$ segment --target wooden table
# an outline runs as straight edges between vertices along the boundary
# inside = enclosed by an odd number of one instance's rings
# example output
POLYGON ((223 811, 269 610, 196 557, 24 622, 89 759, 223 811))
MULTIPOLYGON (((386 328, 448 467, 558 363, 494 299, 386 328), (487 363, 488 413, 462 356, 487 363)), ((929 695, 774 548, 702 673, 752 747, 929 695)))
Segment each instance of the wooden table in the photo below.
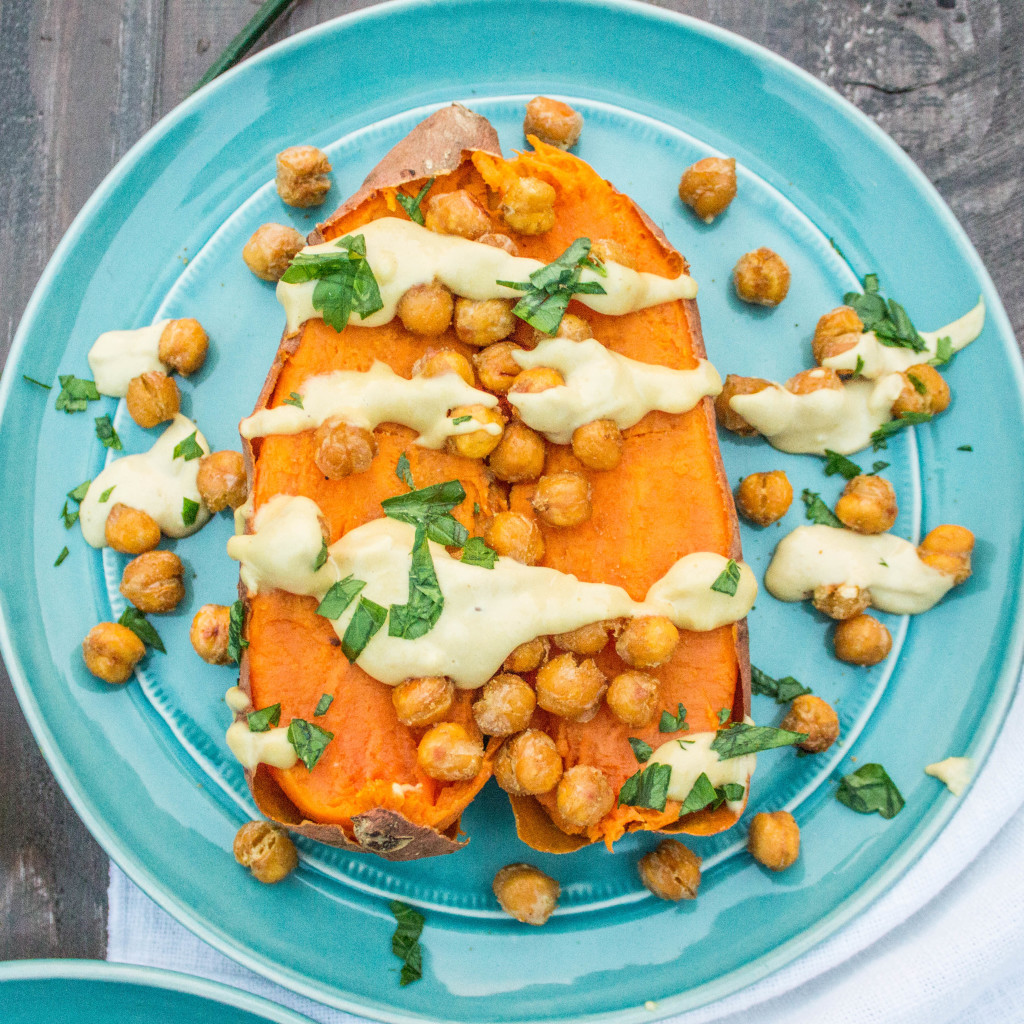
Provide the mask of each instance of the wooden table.
MULTIPOLYGON (((934 182, 970 235, 995 281, 1019 338, 1024 332, 1024 5, 1015 0, 806 0, 662 0, 658 4, 726 27, 787 57, 857 104, 902 146, 934 182)), ((183 99, 214 58, 254 11, 256 0, 0 0, 0 353, 5 357, 28 298, 62 233, 109 169, 149 126, 183 99)), ((0 674, 0 960, 24 957, 105 957, 107 860, 74 813, 49 772, 24 721, 5 673, 0 674)), ((366 0, 299 0, 268 37, 268 43, 342 13, 370 5, 366 0)))

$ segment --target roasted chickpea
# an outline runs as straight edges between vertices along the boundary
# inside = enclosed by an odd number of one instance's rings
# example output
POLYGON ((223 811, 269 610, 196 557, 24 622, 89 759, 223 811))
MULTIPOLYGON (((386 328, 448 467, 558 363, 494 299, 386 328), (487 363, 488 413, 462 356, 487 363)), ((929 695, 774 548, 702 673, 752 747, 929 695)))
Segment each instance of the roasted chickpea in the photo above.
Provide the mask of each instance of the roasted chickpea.
POLYGON ((442 376, 448 373, 456 373, 471 387, 475 386, 475 379, 472 367, 466 357, 459 352, 453 349, 442 348, 429 350, 417 360, 413 367, 413 374, 429 378, 442 376))
POLYGON ((491 225, 489 215, 482 205, 466 190, 460 189, 438 195, 430 199, 425 214, 425 226, 431 231, 448 235, 454 235, 473 240, 490 231, 491 225))
POLYGON ((660 695, 660 685, 657 679, 647 674, 636 671, 627 671, 614 677, 606 694, 606 703, 614 715, 625 724, 636 727, 641 727, 650 723, 654 717, 658 707, 660 695))
POLYGON ((179 557, 172 552, 155 550, 142 554, 135 558, 125 567, 119 589, 122 595, 139 610, 146 613, 165 613, 173 610, 186 595, 183 580, 184 568, 179 557))
POLYGON ((878 534, 888 531, 896 521, 898 510, 895 491, 891 483, 884 478, 874 475, 858 475, 848 482, 835 507, 835 515, 847 527, 861 534, 878 534))
POLYGON ((202 501, 211 512, 216 513, 228 507, 235 510, 244 503, 247 495, 247 481, 243 457, 240 453, 229 450, 223 450, 201 457, 197 477, 197 485, 202 501))
POLYGON ((305 247, 306 242, 304 236, 293 227, 274 223, 266 223, 259 227, 244 246, 242 253, 243 260, 248 268, 258 277, 264 281, 275 282, 279 281, 296 255, 305 247))
POLYGON ((413 677, 392 688, 392 699, 399 722, 410 727, 419 727, 433 724, 443 719, 451 709, 455 694, 454 683, 448 678, 443 676, 413 677))
POLYGON ((583 126, 583 116, 566 103, 543 96, 537 96, 527 103, 523 127, 524 136, 535 136, 541 141, 562 150, 568 150, 578 142, 583 126))
POLYGON ((493 891, 502 909, 508 914, 520 922, 537 926, 545 924, 556 907, 560 891, 559 883, 535 867, 524 863, 509 864, 498 871, 493 881, 493 891))
POLYGON ((538 481, 531 503, 538 516, 551 526, 560 527, 573 527, 588 521, 592 514, 590 482, 584 476, 570 471, 544 475, 538 481))
POLYGON ((789 379, 785 385, 785 389, 796 395, 805 395, 821 390, 842 390, 843 386, 842 380, 834 370, 824 367, 815 367, 800 372, 789 379))
POLYGON ((291 206, 305 208, 321 204, 330 188, 330 180, 327 176, 331 170, 331 165, 325 153, 311 145, 292 146, 276 155, 276 189, 282 201, 291 206))
POLYGON ((616 642, 616 652, 623 661, 632 668, 647 668, 661 666, 670 659, 679 641, 679 631, 666 616, 642 616, 630 620, 616 642))
POLYGON ((535 520, 516 512, 500 512, 490 520, 485 529, 484 536, 486 544, 503 557, 510 557, 526 565, 535 565, 543 559, 545 550, 543 536, 535 520))
POLYGON ((762 812, 755 815, 751 821, 748 836, 748 849, 755 860, 774 871, 784 870, 792 865, 799 857, 800 835, 799 827, 792 815, 784 810, 770 813, 762 812))
POLYGON ((532 688, 519 675, 504 673, 495 676, 485 684, 478 699, 472 705, 474 719, 483 734, 495 736, 508 736, 526 729, 536 705, 536 696, 532 688))
POLYGON ((451 326, 455 304, 455 300, 450 290, 442 284, 436 281, 431 283, 416 285, 407 290, 399 300, 396 311, 405 329, 417 335, 433 337, 443 333, 451 326))
POLYGON ((82 643, 83 657, 87 668, 95 676, 109 683, 116 684, 123 683, 130 679, 136 664, 145 656, 145 645, 129 628, 116 623, 102 622, 92 628, 82 643))
POLYGON ((538 670, 536 677, 536 695, 538 705, 549 712, 576 722, 588 722, 596 715, 607 688, 607 678, 590 658, 578 663, 572 653, 565 653, 550 660, 538 670))
POLYGON ((539 235, 551 230, 555 223, 554 205, 556 198, 555 189, 545 181, 532 177, 520 177, 508 188, 503 197, 499 209, 507 224, 516 232, 527 235, 539 235))
MULTIPOLYGON (((843 305, 825 314, 818 321, 812 341, 812 354, 819 365, 829 358, 833 358, 852 348, 859 342, 863 329, 863 323, 857 313, 851 307, 843 305)), ((847 374, 853 371, 839 371, 847 374)))
POLYGON ((180 395, 175 381, 160 371, 149 371, 131 379, 126 396, 126 405, 131 418, 142 428, 151 428, 160 423, 173 419, 180 409, 180 395))
POLYGON ((500 788, 513 795, 537 795, 549 792, 556 786, 562 775, 563 763, 554 740, 544 732, 534 729, 529 729, 507 740, 500 749, 494 763, 494 777, 500 788))
POLYGON ((507 426, 499 443, 489 457, 488 464, 497 479, 509 483, 518 483, 534 479, 540 476, 544 467, 546 448, 543 437, 518 420, 515 420, 507 426))
POLYGON ((935 528, 925 536, 918 548, 918 554, 922 561, 936 570, 954 577, 954 585, 960 585, 971 576, 971 556, 974 545, 974 536, 972 532, 961 526, 946 524, 935 528))
POLYGON ((811 694, 803 694, 794 699, 790 709, 781 724, 781 729, 807 734, 807 738, 798 744, 801 749, 813 753, 819 753, 825 751, 838 739, 840 730, 838 717, 832 706, 822 699, 811 694))
POLYGON ((781 519, 789 509, 793 496, 792 487, 784 471, 775 471, 754 473, 744 478, 735 492, 737 508, 744 517, 760 526, 767 526, 781 519))
POLYGON ((314 435, 314 462, 327 479, 339 479, 346 476, 367 471, 377 453, 377 442, 372 432, 344 421, 341 417, 335 416, 327 419, 318 427, 314 435))
POLYGON ((642 857, 637 864, 642 884, 658 898, 673 901, 696 899, 701 879, 701 859, 679 841, 666 838, 652 851, 642 857))
POLYGON ((230 625, 230 610, 227 605, 205 604, 196 613, 192 621, 190 631, 190 641, 197 654, 206 662, 217 665, 231 664, 233 660, 228 652, 230 625))
POLYGON ((584 657, 596 655, 608 644, 608 624, 602 620, 588 624, 567 632, 553 635, 551 639, 555 645, 561 650, 584 657))
POLYGON ((754 394, 772 386, 771 382, 763 379, 728 374, 722 390, 716 398, 714 403, 718 423, 726 429, 742 436, 756 436, 758 431, 747 422, 740 414, 733 410, 730 404, 732 398, 742 395, 754 394))
POLYGON ((497 433, 492 433, 482 428, 466 433, 450 435, 446 442, 449 452, 468 458, 485 458, 493 452, 502 440, 505 423, 505 418, 498 408, 489 408, 480 404, 455 407, 451 413, 452 420, 468 415, 483 425, 494 425, 500 428, 497 433))
POLYGON ((589 340, 593 335, 592 328, 587 320, 575 314, 565 313, 561 319, 554 335, 550 335, 536 329, 533 336, 535 345, 544 340, 554 337, 577 341, 589 340))
POLYGON ((490 391, 501 394, 507 392, 522 369, 513 357, 513 353, 524 351, 521 347, 513 342, 503 341, 489 346, 476 353, 472 358, 482 385, 490 391))
POLYGON ((790 271, 784 260, 771 249, 761 247, 742 256, 736 264, 733 271, 733 282, 738 297, 745 302, 772 307, 777 306, 787 295, 790 283, 790 271))
POLYGON ((105 539, 108 546, 121 553, 137 555, 154 549, 160 541, 161 533, 159 525, 148 513, 116 502, 110 510, 105 525, 105 539))
POLYGON ((874 665, 884 660, 891 651, 892 639, 889 630, 878 620, 866 614, 862 614, 838 623, 834 633, 834 645, 836 657, 845 662, 865 666, 874 665))
POLYGON ((464 781, 474 778, 482 767, 484 754, 481 741, 469 733, 463 725, 451 722, 443 722, 430 728, 420 741, 417 752, 417 761, 421 770, 430 777, 439 781, 464 781))
POLYGON ((587 765, 577 765, 566 770, 559 781, 556 792, 556 803, 559 816, 564 822, 576 829, 585 829, 596 824, 610 812, 615 804, 615 794, 607 778, 600 769, 587 765))
POLYGON ((506 672, 515 673, 523 673, 532 671, 538 668, 548 657, 550 646, 546 637, 538 637, 516 647, 505 660, 503 667, 506 672))
POLYGON ((812 596, 812 604, 819 611, 835 620, 845 620, 861 614, 871 603, 870 592, 853 584, 829 584, 816 587, 812 596))
POLYGON ((288 876, 298 866, 298 856, 295 846, 284 830, 266 821, 249 821, 238 830, 233 845, 233 852, 237 862, 250 870, 256 880, 266 884, 274 884, 288 876))
POLYGON ((506 338, 515 328, 515 318, 512 313, 513 301, 506 299, 497 299, 475 300, 460 297, 455 300, 455 328, 457 336, 462 342, 479 347, 485 347, 506 338))
POLYGON ((924 413, 936 415, 946 410, 950 404, 951 394, 948 385, 937 370, 926 363, 910 366, 902 375, 904 379, 903 389, 892 406, 892 413, 895 418, 907 413, 924 413))
POLYGON ((203 365, 208 351, 209 343, 207 334, 198 321, 192 318, 171 320, 164 328, 159 339, 158 352, 158 359, 184 376, 188 376, 195 372, 203 365))
POLYGON ((706 223, 710 223, 725 210, 735 197, 737 189, 735 159, 710 157, 698 161, 685 170, 680 181, 678 191, 680 199, 694 210, 706 223))
POLYGON ((564 377, 554 368, 542 366, 536 366, 521 371, 517 376, 510 389, 509 394, 529 394, 538 393, 564 385, 564 377))
POLYGON ((623 437, 617 425, 613 420, 604 419, 592 421, 579 427, 574 431, 571 441, 573 453, 584 466, 592 470, 605 471, 616 468, 621 461, 623 446, 623 437))
POLYGON ((488 231, 475 240, 479 243, 489 245, 493 247, 502 249, 510 255, 515 256, 519 256, 519 249, 515 242, 507 235, 488 231))
POLYGON ((612 262, 631 269, 636 269, 636 261, 630 252, 620 243, 612 239, 601 238, 593 241, 591 248, 590 255, 601 262, 612 262))

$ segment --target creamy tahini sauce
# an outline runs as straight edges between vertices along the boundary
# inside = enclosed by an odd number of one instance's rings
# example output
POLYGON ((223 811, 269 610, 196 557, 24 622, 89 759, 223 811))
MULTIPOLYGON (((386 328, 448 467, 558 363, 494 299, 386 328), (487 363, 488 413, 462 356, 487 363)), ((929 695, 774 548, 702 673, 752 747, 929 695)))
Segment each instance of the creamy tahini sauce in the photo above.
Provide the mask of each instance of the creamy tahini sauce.
MULTIPOLYGON (((648 760, 647 765, 658 763, 668 765, 671 769, 671 778, 668 791, 668 799, 684 801, 701 774, 706 774, 712 786, 717 787, 730 783, 742 785, 745 790, 756 767, 756 753, 723 760, 711 747, 717 732, 694 732, 677 739, 670 740, 658 747, 648 760)), ((740 810, 744 802, 743 797, 738 801, 727 801, 727 806, 734 811, 740 810)))
POLYGON ((237 714, 249 709, 251 703, 247 694, 239 686, 232 686, 227 691, 225 695, 225 702, 231 711, 237 714))
POLYGON ((578 427, 599 419, 613 419, 621 430, 633 426, 652 410, 680 413, 690 410, 705 396, 715 396, 722 390, 721 378, 711 363, 701 359, 695 369, 679 370, 639 362, 611 351, 596 340, 574 341, 562 337, 541 341, 533 351, 512 352, 513 358, 522 367, 548 366, 557 369, 565 380, 565 385, 534 393, 509 393, 508 398, 526 424, 542 433, 553 443, 568 444, 578 427))
POLYGON ((927 348, 925 352, 916 352, 907 348, 886 346, 879 341, 873 332, 864 332, 855 346, 840 355, 823 360, 822 365, 837 370, 855 370, 859 358, 862 362, 860 376, 869 379, 875 379, 889 373, 905 371, 911 366, 927 362, 937 355, 937 344, 940 337, 949 337, 953 352, 959 351, 975 340, 980 334, 984 326, 986 309, 983 298, 979 298, 978 304, 961 318, 935 331, 919 332, 927 348))
POLYGON ((170 372, 170 368, 160 360, 158 355, 160 338, 164 328, 170 321, 166 319, 149 326, 131 330, 109 331, 100 335, 88 353, 88 360, 97 388, 101 394, 116 397, 126 396, 130 379, 150 371, 170 372))
POLYGON ((764 578, 765 586, 772 595, 783 601, 799 601, 810 597, 817 586, 846 583, 870 591, 872 606, 896 614, 919 614, 933 607, 953 586, 954 578, 931 567, 921 560, 914 545, 899 537, 889 534, 868 535, 820 525, 798 527, 778 544, 764 578))
POLYGON ((952 794, 959 796, 966 789, 973 775, 973 765, 971 759, 964 757, 950 757, 939 762, 931 764, 925 767, 925 773, 942 781, 952 794))
POLYGON ((287 736, 288 727, 275 727, 263 732, 251 732, 246 719, 242 718, 230 725, 226 733, 227 746, 245 769, 254 770, 261 762, 282 769, 290 768, 298 762, 298 756, 287 736))
MULTIPOLYGON (((682 629, 707 630, 743 619, 752 606, 758 589, 751 569, 740 562, 741 577, 735 597, 710 590, 728 559, 710 552, 686 555, 650 590, 644 602, 635 602, 621 587, 581 582, 571 575, 545 567, 527 566, 508 558, 498 558, 492 570, 465 564, 450 556, 443 547, 431 544, 431 553, 445 605, 437 624, 416 641, 388 636, 386 626, 372 637, 357 662, 370 676, 393 686, 412 676, 447 675, 461 688, 476 688, 492 677, 515 647, 538 636, 564 632, 604 619, 655 614, 667 616, 682 629)), ((318 507, 308 498, 276 496, 258 511, 254 523, 255 533, 229 539, 228 554, 241 562, 241 578, 250 591, 278 587, 292 593, 322 597, 334 582, 351 574, 367 583, 361 595, 386 607, 407 602, 414 527, 389 519, 379 519, 351 531, 330 547, 328 560, 320 570, 313 570, 321 544, 318 507)), ((343 636, 357 601, 333 624, 339 636, 343 636)))
MULTIPOLYGON (((409 288, 438 280, 459 296, 477 300, 521 297, 521 292, 497 284, 497 279, 526 283, 530 274, 545 265, 536 260, 512 256, 503 250, 456 236, 439 234, 407 220, 387 217, 372 221, 357 230, 366 240, 366 256, 378 284, 383 304, 382 309, 362 320, 357 312, 350 316, 349 325, 380 326, 394 318, 399 299, 409 288)), ((575 295, 580 302, 600 313, 619 315, 665 302, 697 296, 697 283, 685 273, 674 279, 638 272, 608 261, 606 278, 584 268, 581 281, 598 281, 605 289, 606 295, 575 295)), ((289 332, 295 331, 305 321, 322 315, 311 304, 316 281, 292 284, 279 282, 276 295, 284 308, 289 332)), ((335 241, 309 246, 301 251, 305 254, 338 253, 335 241)))
POLYGON ((471 387, 455 372, 433 377, 415 377, 407 379, 397 374, 385 363, 377 361, 369 371, 337 371, 308 378, 299 388, 303 409, 287 403, 260 411, 241 421, 240 430, 242 437, 250 438, 274 434, 292 434, 315 428, 329 418, 337 416, 349 423, 370 430, 385 422, 398 423, 419 431, 416 444, 433 450, 442 447, 447 437, 482 429, 497 436, 501 431, 499 424, 484 424, 474 419, 455 425, 448 413, 456 406, 478 404, 494 408, 498 403, 497 397, 471 387))
POLYGON ((177 413, 174 419, 148 452, 121 457, 113 461, 92 481, 80 507, 80 522, 84 539, 95 548, 105 545, 105 524, 111 508, 118 503, 146 512, 157 522, 165 535, 178 538, 194 534, 209 520, 210 514, 201 500, 196 482, 200 459, 187 460, 173 456, 175 446, 196 431, 196 442, 206 455, 210 451, 204 436, 187 417, 177 413), (199 504, 194 524, 186 525, 182 519, 184 497, 199 504), (114 488, 106 501, 101 502, 99 497, 110 488, 114 488))
POLYGON ((887 374, 876 381, 856 380, 845 384, 841 390, 824 388, 805 394, 797 395, 776 384, 755 394, 737 395, 730 399, 730 407, 761 433, 773 447, 785 452, 823 454, 828 449, 844 454, 851 454, 869 446, 873 432, 892 419, 891 406, 903 389, 903 379, 897 374, 887 374))

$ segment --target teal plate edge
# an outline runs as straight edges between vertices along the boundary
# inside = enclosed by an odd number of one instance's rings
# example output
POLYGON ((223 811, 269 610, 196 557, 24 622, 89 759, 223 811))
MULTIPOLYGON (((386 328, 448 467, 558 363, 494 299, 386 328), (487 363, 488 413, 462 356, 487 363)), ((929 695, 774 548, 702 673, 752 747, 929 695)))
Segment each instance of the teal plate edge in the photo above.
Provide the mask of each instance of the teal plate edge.
MULTIPOLYGON (((236 946, 230 939, 205 923, 194 908, 170 891, 98 816, 88 793, 82 789, 76 770, 64 757, 33 693, 22 655, 32 653, 35 667, 46 666, 49 659, 38 660, 40 637, 30 653, 31 639, 22 634, 17 649, 13 636, 33 608, 13 607, 5 587, 0 642, 19 698, 51 768, 88 826, 107 851, 154 899, 212 944, 255 969, 309 995, 352 1010, 379 1014, 393 1020, 422 1019, 421 1015, 396 1013, 393 1009, 339 998, 338 993, 276 969, 273 964, 236 946)), ((630 13, 638 18, 715 40, 772 72, 809 101, 826 107, 869 139, 924 197, 987 294, 990 321, 1001 336, 1018 395, 1023 391, 1020 352, 1005 340, 1013 334, 982 264, 944 203, 917 168, 869 119, 802 71, 757 46, 708 25, 641 5, 592 0, 586 7, 591 11, 630 13)), ((16 368, 43 300, 100 207, 127 180, 147 150, 197 114, 212 97, 244 88, 247 77, 293 48, 303 47, 326 33, 351 30, 379 18, 394 18, 423 9, 424 4, 400 2, 376 7, 304 32, 248 62, 179 107, 147 134, 109 176, 79 214, 55 254, 31 300, 13 346, 7 367, 16 368)), ((616 1013, 591 1015, 593 1019, 650 1020, 710 1001, 764 976, 827 936, 893 883, 925 848, 956 806, 949 800, 930 817, 872 884, 866 885, 815 928, 742 969, 701 988, 661 1002, 656 1015, 631 1009, 616 1013)), ((1005 640, 989 711, 976 738, 975 751, 980 756, 990 749, 1015 687, 1022 650, 1022 625, 1018 614, 1005 640)), ((32 424, 29 418, 15 419, 11 391, 16 374, 8 372, 0 387, 4 441, 32 424)), ((23 559, 32 546, 31 523, 21 521, 9 535, 8 551, 23 559)), ((856 260, 867 258, 868 245, 858 246, 855 229, 841 236, 847 253, 856 260)), ((836 222, 803 195, 798 205, 818 223, 836 222)), ((460 9, 488 7, 494 10, 507 6, 495 0, 475 0, 457 5, 460 9)), ((152 306, 167 286, 159 280, 144 301, 152 306)), ((758 168, 767 181, 785 185, 785 181, 765 167, 758 168)), ((562 10, 580 10, 580 4, 564 3, 562 10)), ((14 568, 12 557, 3 568, 5 577, 14 568)), ((456 4, 433 4, 434 8, 454 10, 456 4)), ((27 578, 32 576, 31 563, 20 567, 27 578)), ((31 487, 21 480, 21 493, 30 495, 31 487)), ((1019 602, 1020 592, 1007 596, 1019 602)))

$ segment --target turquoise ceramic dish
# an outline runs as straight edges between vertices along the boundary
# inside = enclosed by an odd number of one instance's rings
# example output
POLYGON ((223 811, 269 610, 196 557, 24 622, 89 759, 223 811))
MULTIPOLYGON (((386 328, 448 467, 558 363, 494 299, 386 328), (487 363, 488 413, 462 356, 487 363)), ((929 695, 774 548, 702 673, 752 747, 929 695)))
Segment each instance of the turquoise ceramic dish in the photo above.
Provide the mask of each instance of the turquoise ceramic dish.
MULTIPOLYGON (((983 759, 999 730, 1021 658, 1022 369, 1010 326, 984 268, 948 210, 910 161, 866 118, 804 73, 734 36, 646 6, 583 0, 387 4, 298 35, 230 73, 170 114, 118 165, 69 230, 26 311, 0 391, 0 477, 9 518, 0 581, 3 652, 27 717, 61 785, 104 848, 158 903, 214 946, 274 980, 332 1005, 392 1021, 652 1020, 716 999, 769 973, 839 928, 913 863, 951 814, 955 801, 922 767, 954 753, 983 759), (984 294, 989 312, 984 334, 948 371, 956 401, 948 415, 891 442, 885 457, 902 506, 897 531, 911 538, 942 521, 963 522, 979 535, 974 577, 933 611, 913 621, 889 619, 896 643, 888 662, 868 672, 840 664, 827 653, 825 624, 808 609, 761 597, 750 621, 753 662, 772 674, 794 674, 839 708, 845 743, 819 759, 772 751, 761 759, 750 811, 790 807, 802 825, 804 851, 796 868, 772 878, 742 853, 744 827, 694 844, 706 861, 701 899, 682 907, 659 904, 638 885, 634 860, 658 841, 649 834, 563 858, 539 856, 516 840, 505 796, 490 785, 463 818, 471 846, 452 857, 393 865, 303 842, 303 867, 283 885, 263 889, 237 868, 230 841, 252 804, 222 739, 229 715, 221 699, 232 673, 199 663, 188 647, 188 624, 198 604, 233 600, 235 573, 222 551, 231 526, 224 517, 175 547, 193 572, 186 603, 157 623, 170 654, 149 656, 137 683, 114 689, 91 678, 80 661, 79 643, 92 624, 120 613, 120 556, 92 551, 56 517, 68 489, 99 471, 105 453, 93 436, 92 415, 116 410, 111 399, 74 418, 53 410, 53 396, 20 379, 86 371, 86 352, 97 333, 170 315, 196 315, 210 331, 214 349, 203 371, 184 385, 184 404, 216 447, 236 447, 238 418, 250 411, 284 324, 271 288, 252 278, 238 257, 246 237, 264 220, 283 220, 308 230, 314 219, 281 205, 269 181, 276 151, 301 140, 329 148, 337 183, 324 210, 354 190, 378 158, 430 109, 458 98, 493 119, 506 150, 521 144, 522 103, 538 91, 567 97, 587 116, 579 154, 644 206, 693 265, 710 356, 720 370, 785 378, 808 364, 808 341, 815 322, 864 271, 874 270, 925 330, 949 322, 984 294), (496 867, 519 859, 537 863, 563 883, 561 911, 544 929, 526 929, 501 916, 488 887, 496 867), (694 219, 674 198, 680 170, 716 150, 738 157, 740 197, 712 228, 694 219), (738 255, 763 243, 782 253, 794 272, 791 294, 775 312, 751 311, 733 299, 728 277, 738 255), (893 821, 855 815, 832 797, 852 758, 883 761, 908 800, 893 821), (426 909, 425 978, 400 989, 386 901, 395 895, 426 909), (65 543, 72 552, 60 568, 52 563, 65 543)), ((840 488, 815 459, 791 457, 727 435, 722 450, 731 482, 754 469, 785 467, 793 483, 834 500, 840 488)), ((760 575, 779 535, 802 521, 799 506, 777 528, 744 531, 745 556, 760 575)), ((120 410, 115 421, 128 452, 150 443, 120 410)), ((774 723, 780 709, 756 697, 755 718, 774 723)))
POLYGON ((0 996, 5 1024, 150 1024, 161 1020, 177 1024, 288 1024, 311 1024, 310 1020, 262 998, 211 981, 168 971, 95 961, 59 960, 27 960, 0 963, 0 996))

